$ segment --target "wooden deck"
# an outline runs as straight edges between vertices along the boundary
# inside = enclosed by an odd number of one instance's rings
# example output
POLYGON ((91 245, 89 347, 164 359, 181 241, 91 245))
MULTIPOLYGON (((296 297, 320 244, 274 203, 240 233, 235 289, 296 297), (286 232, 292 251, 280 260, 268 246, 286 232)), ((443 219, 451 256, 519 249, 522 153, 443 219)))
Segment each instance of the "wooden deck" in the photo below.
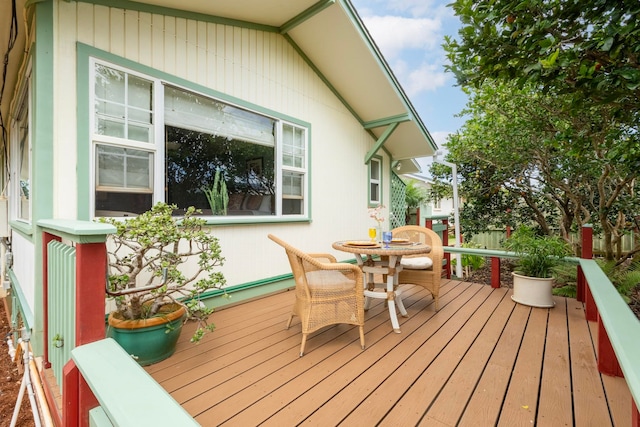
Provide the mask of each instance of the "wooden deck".
POLYGON ((604 376, 597 372, 594 347, 596 328, 585 320, 583 305, 572 299, 558 298, 554 309, 527 308, 510 300, 511 291, 465 282, 443 280, 440 312, 434 314, 432 297, 421 288, 410 286, 404 294, 408 317, 400 319, 402 334, 394 334, 383 301, 374 301, 366 316, 366 351, 359 347, 357 329, 347 325, 326 328, 312 335, 307 342, 305 356, 299 359, 300 327, 296 319, 288 331, 285 326, 294 297, 293 292, 282 293, 221 310, 213 314, 217 329, 198 345, 189 344, 189 330, 183 332, 177 351, 171 358, 145 369, 203 426, 231 425, 240 426, 266 425, 271 426, 315 425, 322 426, 416 426, 631 426, 631 397, 624 379, 604 376))

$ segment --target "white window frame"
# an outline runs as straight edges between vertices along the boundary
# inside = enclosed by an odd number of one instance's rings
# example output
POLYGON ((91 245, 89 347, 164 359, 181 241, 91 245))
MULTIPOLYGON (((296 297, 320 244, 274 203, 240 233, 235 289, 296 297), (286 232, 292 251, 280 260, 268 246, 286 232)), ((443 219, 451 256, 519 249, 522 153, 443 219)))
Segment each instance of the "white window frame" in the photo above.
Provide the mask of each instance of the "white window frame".
POLYGON ((90 121, 89 125, 91 141, 90 162, 91 167, 90 190, 90 216, 95 217, 97 160, 97 145, 101 144, 127 148, 132 148, 151 152, 153 156, 152 175, 153 173, 153 204, 164 200, 165 143, 164 96, 164 84, 210 98, 216 101, 271 118, 276 121, 275 160, 275 168, 274 175, 276 191, 275 215, 269 216, 224 216, 206 217, 217 222, 262 222, 275 218, 287 220, 310 219, 309 206, 310 201, 309 192, 310 185, 309 174, 309 159, 310 151, 309 130, 307 126, 287 121, 274 114, 266 114, 244 106, 240 106, 220 97, 213 96, 191 88, 186 88, 174 82, 153 77, 143 73, 102 60, 95 58, 90 58, 90 92, 90 121), (102 135, 95 133, 95 91, 94 87, 96 75, 95 71, 96 63, 153 82, 153 137, 150 143, 102 135), (283 154, 283 135, 282 128, 285 123, 298 129, 303 130, 305 142, 304 149, 304 167, 284 166, 282 158, 283 154), (282 175, 284 171, 290 171, 302 175, 302 213, 282 215, 282 203, 284 199, 282 191, 282 175))
POLYGON ((25 85, 18 104, 17 111, 11 125, 12 127, 12 152, 16 154, 12 156, 11 167, 11 191, 15 194, 11 208, 11 217, 17 221, 30 224, 32 216, 33 184, 32 145, 32 125, 31 114, 32 110, 31 87, 31 74, 29 69, 25 77, 25 85), (20 179, 22 162, 23 158, 20 143, 20 126, 25 122, 28 129, 27 139, 28 159, 27 158, 28 167, 29 197, 24 204, 22 198, 22 193, 20 179), (26 215, 24 215, 26 209, 26 215))
POLYGON ((382 158, 378 156, 373 156, 370 160, 368 164, 368 193, 369 205, 374 207, 380 205, 382 202, 382 158), (371 190, 374 185, 377 186, 378 192, 376 200, 373 195, 371 190), (378 179, 374 178, 374 171, 378 171, 377 172, 378 179))

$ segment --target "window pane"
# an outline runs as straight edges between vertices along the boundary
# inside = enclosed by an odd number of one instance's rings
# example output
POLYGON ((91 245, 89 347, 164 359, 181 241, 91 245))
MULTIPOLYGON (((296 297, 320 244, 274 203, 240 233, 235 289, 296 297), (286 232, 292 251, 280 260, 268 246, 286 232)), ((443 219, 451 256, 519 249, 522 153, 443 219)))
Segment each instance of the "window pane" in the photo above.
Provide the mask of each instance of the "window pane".
POLYGON ((380 200, 379 184, 375 183, 371 183, 370 186, 370 201, 375 202, 379 202, 380 200))
POLYGON ((116 121, 105 119, 98 119, 96 133, 103 135, 111 136, 115 137, 124 138, 125 136, 125 132, 124 123, 121 121, 116 121))
POLYGON ((104 66, 96 63, 96 74, 94 86, 95 96, 95 130, 97 134, 146 142, 152 142, 152 129, 153 120, 152 105, 153 82, 104 66))
POLYGON ((146 151, 102 145, 97 146, 97 187, 111 187, 120 188, 125 191, 132 189, 144 189, 150 192, 152 188, 151 184, 150 173, 152 161, 152 154, 146 151))
POLYGON ((153 195, 149 193, 130 193, 116 192, 96 191, 95 215, 101 217, 119 217, 134 216, 151 209, 153 201, 153 195))
POLYGON ((303 129, 293 127, 293 126, 285 124, 283 127, 283 165, 300 168, 305 168, 305 137, 303 129))
POLYGON ((284 197, 291 196, 302 198, 303 194, 303 175, 299 173, 287 172, 283 172, 283 183, 282 188, 284 197))
POLYGON ((128 90, 129 100, 128 105, 131 107, 137 107, 143 110, 150 111, 152 110, 152 99, 151 82, 138 77, 129 75, 128 78, 128 90))
POLYGON ((169 125, 219 136, 225 136, 232 139, 263 145, 275 146, 274 125, 276 120, 245 110, 196 94, 172 87, 165 87, 165 122, 169 125))
POLYGON ((166 126, 166 197, 166 201, 177 205, 181 210, 193 205, 207 215, 212 215, 214 211, 206 194, 213 188, 216 171, 220 171, 221 176, 225 183, 228 198, 227 215, 273 215, 275 211, 275 188, 274 184, 275 148, 267 146, 177 127, 166 126))
POLYGON ((372 180, 379 180, 380 178, 380 163, 379 161, 375 159, 371 159, 370 164, 370 176, 372 180))
POLYGON ((122 104, 125 104, 125 73, 96 63, 95 94, 98 99, 101 99, 122 104))

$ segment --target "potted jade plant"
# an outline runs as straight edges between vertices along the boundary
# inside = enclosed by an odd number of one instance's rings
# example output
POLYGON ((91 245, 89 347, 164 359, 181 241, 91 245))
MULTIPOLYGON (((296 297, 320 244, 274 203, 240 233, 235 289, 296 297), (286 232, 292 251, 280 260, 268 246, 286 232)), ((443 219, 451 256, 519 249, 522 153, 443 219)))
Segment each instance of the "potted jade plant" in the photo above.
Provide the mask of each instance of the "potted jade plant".
POLYGON ((534 307, 553 307, 555 304, 552 297, 552 291, 554 280, 554 270, 562 261, 564 257, 571 255, 570 246, 562 239, 556 236, 540 236, 532 229, 528 227, 519 227, 504 243, 505 249, 513 252, 517 255, 516 268, 513 274, 513 293, 512 298, 515 302, 534 307))
POLYGON ((202 303, 199 299, 204 292, 223 287, 226 281, 219 269, 224 261, 218 239, 210 234, 204 227, 206 221, 194 215, 199 212, 191 206, 181 217, 173 217, 176 206, 158 202, 151 210, 136 217, 120 220, 105 217, 99 220, 115 226, 117 230, 108 245, 108 296, 115 302, 115 309, 109 314, 107 336, 113 338, 143 366, 160 361, 172 355, 182 326, 187 320, 197 320, 198 326, 190 341, 198 342, 206 332, 213 330, 214 325, 207 320, 213 310, 202 303))

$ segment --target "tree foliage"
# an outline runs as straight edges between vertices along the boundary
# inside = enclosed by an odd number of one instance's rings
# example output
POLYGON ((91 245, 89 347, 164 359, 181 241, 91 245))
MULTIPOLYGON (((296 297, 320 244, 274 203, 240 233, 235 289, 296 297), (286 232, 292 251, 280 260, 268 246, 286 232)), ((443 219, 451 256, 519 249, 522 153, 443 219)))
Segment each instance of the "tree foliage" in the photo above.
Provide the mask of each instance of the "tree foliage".
POLYGON ((493 224, 500 226, 535 222, 546 235, 556 228, 566 238, 584 224, 593 223, 596 232, 602 232, 607 259, 621 258, 621 238, 625 233, 638 232, 640 206, 637 200, 640 145, 638 130, 640 91, 640 2, 589 0, 458 0, 451 4, 463 23, 459 39, 447 38, 445 45, 451 64, 449 68, 472 97, 466 112, 470 118, 458 134, 451 137, 448 145, 451 161, 458 163, 461 176, 461 193, 467 200, 461 217, 467 230, 493 224))
POLYGON ((577 99, 586 99, 600 103, 614 104, 621 109, 637 115, 640 97, 640 3, 636 1, 580 0, 458 0, 451 4, 464 25, 459 33, 460 41, 448 37, 445 44, 451 63, 450 70, 454 72, 461 84, 479 86, 487 79, 513 80, 521 87, 528 84, 534 84, 551 92, 581 94, 577 99))
MULTIPOLYGON (((530 87, 519 89, 515 83, 491 83, 487 81, 480 88, 470 91, 471 99, 465 112, 469 118, 459 133, 450 137, 448 160, 458 164, 461 194, 467 200, 461 216, 465 231, 479 231, 492 225, 497 226, 537 223, 543 234, 552 234, 556 229, 566 240, 584 224, 593 223, 606 239, 605 252, 608 259, 620 256, 621 237, 637 228, 640 205, 636 197, 640 167, 640 142, 636 130, 617 121, 612 107, 604 106, 574 109, 571 96, 544 94, 530 87)), ((432 171, 440 177, 447 173, 446 169, 432 171)))

